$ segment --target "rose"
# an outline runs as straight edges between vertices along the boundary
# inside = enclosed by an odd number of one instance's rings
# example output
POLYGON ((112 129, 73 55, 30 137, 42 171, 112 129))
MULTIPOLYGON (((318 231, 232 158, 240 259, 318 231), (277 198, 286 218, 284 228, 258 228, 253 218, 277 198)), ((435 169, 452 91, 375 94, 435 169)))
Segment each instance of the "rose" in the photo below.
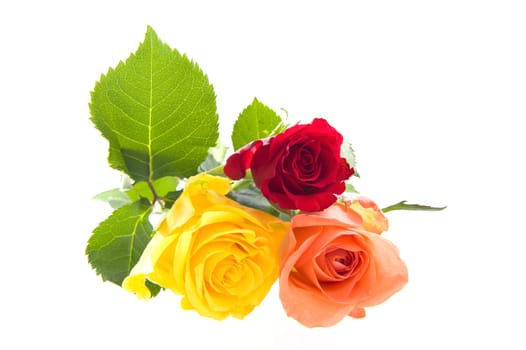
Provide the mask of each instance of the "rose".
POLYGON ((381 210, 378 207, 376 203, 367 197, 360 195, 346 204, 350 207, 350 209, 360 215, 362 222, 362 227, 367 231, 374 233, 380 234, 383 232, 388 230, 388 221, 381 210))
POLYGON ((228 159, 224 169, 225 174, 235 180, 245 177, 245 170, 250 168, 255 183, 266 198, 277 204, 283 209, 298 209, 311 212, 325 209, 336 201, 336 195, 342 193, 345 189, 345 182, 354 172, 345 159, 340 156, 343 136, 323 119, 317 118, 310 124, 301 124, 293 126, 274 137, 263 140, 258 140, 239 150, 228 159))
MULTIPOLYGON (((321 213, 299 214, 291 220, 291 229, 284 243, 284 257, 281 264, 280 283, 280 298, 286 313, 307 327, 332 326, 348 315, 357 319, 365 316, 365 308, 379 304, 383 302, 403 287, 407 280, 407 268, 399 256, 398 249, 393 244, 376 233, 369 232, 364 228, 372 223, 365 223, 375 216, 367 216, 365 221, 359 214, 376 206, 362 207, 360 201, 356 201, 349 208, 343 204, 335 204, 321 213)), ((377 216, 382 213, 378 209, 377 216)))
POLYGON ((148 299, 151 295, 145 284, 146 279, 183 296, 181 304, 184 309, 194 309, 201 315, 221 320, 231 315, 237 318, 243 318, 262 301, 279 275, 279 247, 288 229, 288 224, 267 213, 243 206, 224 196, 229 190, 229 181, 225 178, 215 177, 202 173, 189 179, 183 192, 158 227, 157 231, 147 246, 137 264, 122 284, 126 290, 136 293, 138 297, 148 299))

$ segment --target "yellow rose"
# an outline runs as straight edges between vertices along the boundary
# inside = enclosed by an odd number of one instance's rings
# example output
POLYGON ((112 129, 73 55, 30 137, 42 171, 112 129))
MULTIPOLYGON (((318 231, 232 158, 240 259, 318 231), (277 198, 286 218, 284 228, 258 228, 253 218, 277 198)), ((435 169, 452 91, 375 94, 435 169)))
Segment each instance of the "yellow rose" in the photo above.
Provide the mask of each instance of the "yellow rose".
POLYGON ((150 298, 150 292, 145 285, 146 279, 183 296, 181 306, 185 309, 194 309, 201 315, 217 319, 224 319, 230 315, 242 319, 262 301, 277 278, 279 271, 279 247, 290 225, 267 213, 243 206, 225 196, 230 189, 228 179, 213 176, 202 173, 189 179, 183 192, 161 223, 137 264, 123 283, 123 288, 144 299, 150 298))

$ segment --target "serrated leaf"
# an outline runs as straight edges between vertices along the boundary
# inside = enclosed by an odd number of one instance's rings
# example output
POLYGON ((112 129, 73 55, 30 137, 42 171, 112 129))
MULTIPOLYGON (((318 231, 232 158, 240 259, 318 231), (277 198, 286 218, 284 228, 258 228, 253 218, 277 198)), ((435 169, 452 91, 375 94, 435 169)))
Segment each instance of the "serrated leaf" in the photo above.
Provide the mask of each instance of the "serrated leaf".
POLYGON ((97 194, 92 198, 94 199, 108 203, 114 209, 120 208, 124 205, 132 203, 132 201, 128 195, 124 192, 117 188, 97 194))
POLYGON ((197 65, 186 57, 162 42, 152 28, 148 26, 145 38, 135 53, 130 55, 125 63, 120 62, 115 69, 110 69, 96 84, 91 96, 90 108, 92 121, 110 143, 108 160, 111 166, 126 173, 136 181, 150 181, 165 176, 187 177, 196 174, 199 164, 206 158, 209 148, 215 145, 218 137, 218 119, 216 111, 215 93, 206 76, 197 65))
POLYGON ((116 210, 94 230, 86 249, 86 254, 91 265, 102 278, 121 286, 123 280, 129 273, 138 260, 150 239, 153 228, 148 219, 151 211, 151 208, 146 201, 141 201, 126 205, 116 210))
POLYGON ((359 176, 356 167, 356 158, 355 153, 350 143, 344 140, 342 144, 340 152, 340 156, 346 160, 350 167, 354 169, 354 176, 360 177, 359 176))
POLYGON ((255 140, 265 138, 271 135, 275 129, 279 127, 282 123, 281 117, 273 110, 254 98, 253 102, 247 107, 243 111, 238 117, 234 125, 232 135, 232 142, 235 150, 236 150, 255 140))
POLYGON ((443 210, 448 207, 444 206, 445 207, 435 207, 426 205, 414 204, 407 204, 407 201, 402 201, 400 202, 395 204, 384 208, 381 210, 385 213, 386 212, 397 210, 408 210, 429 211, 439 211, 443 210))

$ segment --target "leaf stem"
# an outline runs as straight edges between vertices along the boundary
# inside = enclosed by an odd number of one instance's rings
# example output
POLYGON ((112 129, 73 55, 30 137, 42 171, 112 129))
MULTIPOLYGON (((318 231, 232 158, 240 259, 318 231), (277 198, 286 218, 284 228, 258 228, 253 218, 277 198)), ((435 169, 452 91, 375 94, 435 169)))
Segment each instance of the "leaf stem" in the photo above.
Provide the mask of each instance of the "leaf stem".
POLYGON ((155 203, 159 202, 158 203, 163 207, 161 199, 157 193, 154 187, 153 182, 149 179, 147 182, 148 185, 153 195, 152 208, 154 207, 155 203))

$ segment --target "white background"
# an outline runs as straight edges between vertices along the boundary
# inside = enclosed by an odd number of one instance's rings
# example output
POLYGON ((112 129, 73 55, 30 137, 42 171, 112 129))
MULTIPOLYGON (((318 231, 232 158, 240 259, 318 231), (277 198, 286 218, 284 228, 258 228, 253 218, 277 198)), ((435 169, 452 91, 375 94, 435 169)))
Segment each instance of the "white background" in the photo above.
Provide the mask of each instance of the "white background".
POLYGON ((0 6, 0 180, 2 200, 0 255, 0 349, 156 349, 212 348, 217 349, 295 349, 339 347, 358 349, 474 349, 478 348, 525 349, 526 302, 524 238, 525 148, 523 123, 526 113, 526 12, 523 1, 260 1, 143 1, 4 1, 0 6), (355 186, 383 206, 402 200, 449 207, 440 213, 390 212, 391 229, 386 235, 398 245, 410 271, 410 284, 386 303, 370 309, 365 320, 347 319, 329 329, 306 329, 284 315, 275 288, 262 305, 243 321, 216 322, 179 309, 179 296, 167 293, 147 303, 109 283, 102 283, 89 266, 83 250, 93 228, 111 212, 109 207, 90 199, 94 194, 119 185, 119 175, 106 165, 107 143, 89 122, 89 94, 100 74, 129 56, 143 39, 147 23, 156 30, 161 39, 198 62, 215 87, 223 142, 228 142, 233 119, 255 96, 274 109, 286 108, 292 120, 309 121, 318 115, 327 119, 355 145, 361 177, 355 186))

